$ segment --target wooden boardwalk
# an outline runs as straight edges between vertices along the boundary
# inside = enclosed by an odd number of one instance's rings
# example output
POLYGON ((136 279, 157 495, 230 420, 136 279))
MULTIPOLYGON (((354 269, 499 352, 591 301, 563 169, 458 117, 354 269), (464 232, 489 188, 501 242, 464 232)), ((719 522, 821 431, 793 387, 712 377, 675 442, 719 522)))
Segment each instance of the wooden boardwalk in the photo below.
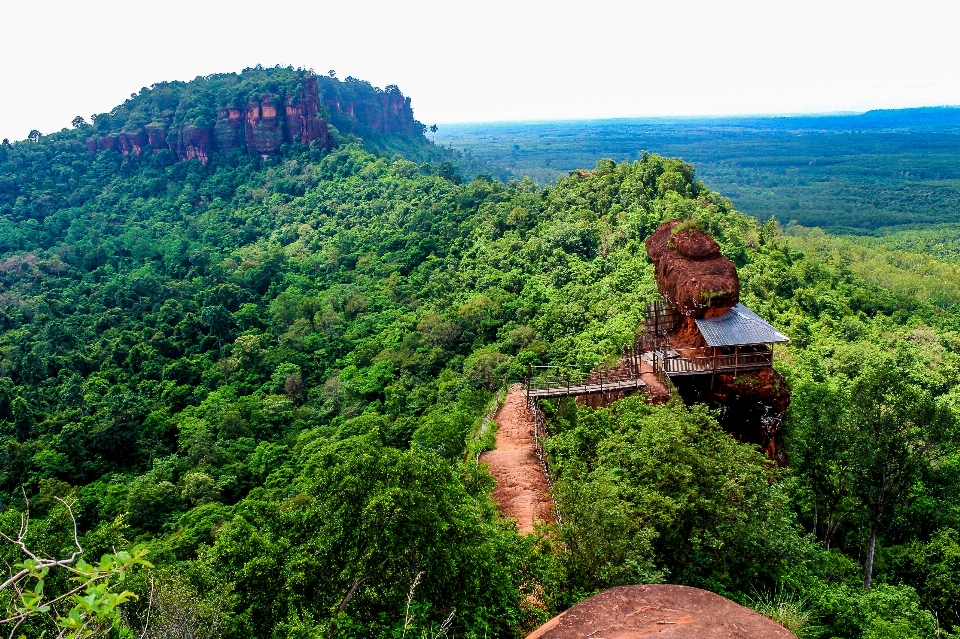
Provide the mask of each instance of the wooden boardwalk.
MULTIPOLYGON (((674 351, 668 351, 665 358, 663 353, 658 353, 656 359, 656 367, 669 376, 705 374, 717 372, 735 372, 768 368, 772 366, 772 351, 749 353, 740 353, 736 355, 706 355, 709 349, 688 349, 688 352, 678 353, 674 351)), ((649 352, 642 355, 643 362, 652 366, 654 361, 654 354, 649 352)))
POLYGON ((603 382, 599 381, 584 383, 563 384, 561 383, 543 388, 530 387, 528 391, 528 396, 535 399, 558 397, 574 396, 630 390, 640 390, 648 385, 638 377, 637 378, 603 382))

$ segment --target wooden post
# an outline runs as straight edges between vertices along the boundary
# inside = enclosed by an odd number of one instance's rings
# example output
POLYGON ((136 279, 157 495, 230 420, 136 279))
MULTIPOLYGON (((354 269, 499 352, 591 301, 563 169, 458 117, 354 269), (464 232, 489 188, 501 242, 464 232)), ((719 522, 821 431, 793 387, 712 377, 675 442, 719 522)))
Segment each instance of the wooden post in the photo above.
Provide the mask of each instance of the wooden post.
POLYGON ((715 345, 712 349, 712 353, 713 371, 711 377, 711 392, 713 391, 716 372, 717 361, 716 358, 716 348, 715 345))
POLYGON ((738 370, 739 347, 739 346, 740 345, 735 345, 735 365, 734 378, 736 378, 738 370))

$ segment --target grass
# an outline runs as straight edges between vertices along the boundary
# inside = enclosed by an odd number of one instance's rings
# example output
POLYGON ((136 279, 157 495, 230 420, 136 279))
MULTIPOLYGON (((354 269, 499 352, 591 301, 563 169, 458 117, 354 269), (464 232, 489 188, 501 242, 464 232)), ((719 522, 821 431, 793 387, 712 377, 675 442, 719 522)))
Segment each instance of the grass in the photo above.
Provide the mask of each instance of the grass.
POLYGON ((747 604, 751 609, 781 625, 786 629, 799 637, 803 636, 804 629, 812 629, 811 622, 813 618, 812 612, 807 608, 807 602, 805 598, 786 592, 782 587, 773 591, 756 592, 748 599, 747 604))

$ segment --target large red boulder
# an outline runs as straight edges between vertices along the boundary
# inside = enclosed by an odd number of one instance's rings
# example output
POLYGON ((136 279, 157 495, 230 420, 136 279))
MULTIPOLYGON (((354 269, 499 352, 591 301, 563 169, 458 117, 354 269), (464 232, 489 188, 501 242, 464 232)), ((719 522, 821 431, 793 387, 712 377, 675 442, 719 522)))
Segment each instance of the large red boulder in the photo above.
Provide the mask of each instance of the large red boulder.
POLYGON ((739 300, 740 285, 735 265, 720 253, 719 247, 713 239, 698 229, 682 225, 678 220, 662 224, 646 241, 646 250, 655 266, 655 275, 660 293, 675 308, 684 315, 699 318, 716 315, 737 304, 739 300))
POLYGON ((795 635, 771 620, 722 596, 700 589, 676 585, 635 585, 611 588, 585 600, 549 621, 529 635, 526 639, 581 639, 585 637, 612 639, 641 639, 647 637, 662 639, 795 639, 795 635))

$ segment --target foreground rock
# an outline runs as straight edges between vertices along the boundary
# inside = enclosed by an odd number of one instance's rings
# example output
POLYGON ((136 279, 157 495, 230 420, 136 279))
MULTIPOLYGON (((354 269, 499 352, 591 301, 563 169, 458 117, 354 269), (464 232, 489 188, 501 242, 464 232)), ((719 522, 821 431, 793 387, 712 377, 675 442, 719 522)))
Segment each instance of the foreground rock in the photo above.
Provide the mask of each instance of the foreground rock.
POLYGON ((675 585, 636 585, 612 588, 584 601, 549 621, 529 635, 526 639, 581 639, 585 637, 612 639, 640 639, 646 637, 664 639, 796 639, 795 635, 769 619, 728 599, 701 589, 675 585))

